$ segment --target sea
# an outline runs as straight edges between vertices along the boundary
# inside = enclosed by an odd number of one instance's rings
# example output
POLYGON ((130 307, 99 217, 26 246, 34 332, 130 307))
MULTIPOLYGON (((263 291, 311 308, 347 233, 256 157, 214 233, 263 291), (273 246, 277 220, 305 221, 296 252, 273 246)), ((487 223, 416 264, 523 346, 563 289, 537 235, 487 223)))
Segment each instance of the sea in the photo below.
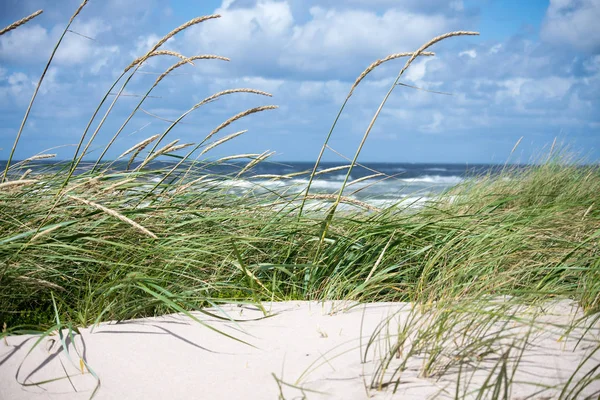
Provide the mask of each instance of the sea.
MULTIPOLYGON (((525 165, 471 164, 424 163, 394 163, 373 162, 358 164, 352 169, 343 196, 380 208, 401 203, 417 207, 438 196, 444 192, 468 179, 476 179, 481 176, 498 174, 506 168, 525 168, 525 165)), ((202 175, 209 175, 203 182, 210 187, 218 187, 230 194, 242 196, 275 193, 290 198, 305 191, 309 182, 310 173, 314 167, 313 162, 280 162, 264 161, 257 164, 251 169, 238 176, 246 163, 234 162, 216 164, 206 163, 197 163, 191 176, 195 179, 202 175)), ((323 195, 334 195, 340 190, 348 172, 347 163, 322 162, 317 169, 317 174, 311 183, 310 194, 316 195, 312 206, 327 202, 323 195)), ((33 171, 55 172, 60 170, 62 163, 43 160, 36 163, 33 171)), ((157 161, 146 168, 158 170, 172 167, 176 163, 157 161)), ((83 162, 78 169, 78 174, 89 170, 94 163, 83 162)), ((125 170, 126 164, 118 162, 112 165, 114 171, 125 170)), ((160 181, 160 173, 150 179, 156 181, 160 181)), ((0 161, 0 168, 4 168, 5 162, 0 161)), ((134 168, 139 164, 134 164, 130 168, 134 168)))
MULTIPOLYGON (((483 176, 499 174, 507 165, 483 164, 399 163, 363 163, 352 168, 343 196, 363 202, 378 208, 400 204, 412 207, 419 207, 446 191, 468 179, 477 179, 483 176)), ((311 172, 315 163, 305 162, 271 162, 258 164, 245 179, 238 178, 221 183, 230 187, 230 193, 242 194, 266 191, 285 192, 289 197, 299 193, 304 193, 309 182, 310 173, 300 174, 304 172, 311 172), (272 178, 271 176, 287 176, 290 178, 282 179, 272 178)), ((343 163, 322 162, 317 169, 317 174, 311 183, 310 194, 336 195, 344 183, 348 170, 343 163)), ((315 200, 314 205, 320 203, 315 200)))

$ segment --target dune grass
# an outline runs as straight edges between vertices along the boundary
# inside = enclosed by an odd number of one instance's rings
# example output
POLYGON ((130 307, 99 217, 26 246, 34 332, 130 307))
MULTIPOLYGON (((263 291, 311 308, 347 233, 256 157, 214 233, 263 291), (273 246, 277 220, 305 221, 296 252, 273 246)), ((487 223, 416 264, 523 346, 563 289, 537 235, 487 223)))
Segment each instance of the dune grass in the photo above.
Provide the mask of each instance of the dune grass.
MULTIPOLYGON (((167 136, 187 114, 221 96, 243 92, 271 96, 259 90, 243 88, 220 92, 189 108, 160 135, 152 136, 122 154, 119 160, 103 161, 105 153, 143 103, 143 97, 90 169, 81 164, 108 115, 120 99, 117 95, 103 117, 97 116, 109 93, 120 84, 119 94, 147 58, 174 55, 161 49, 164 39, 124 70, 94 112, 71 161, 52 165, 40 163, 48 154, 6 166, 0 186, 0 324, 4 326, 3 335, 77 328, 100 322, 193 311, 222 303, 297 300, 407 301, 440 311, 439 317, 445 320, 436 336, 429 327, 421 332, 422 348, 435 345, 441 334, 465 323, 465 313, 459 311, 467 303, 480 310, 502 296, 535 305, 556 298, 575 299, 589 315, 600 312, 600 168, 596 165, 582 165, 559 153, 529 168, 506 168, 501 174, 473 178, 417 209, 401 202, 385 209, 362 209, 359 201, 353 211, 335 212, 340 203, 353 200, 343 196, 352 169, 357 164, 360 146, 350 163, 342 190, 330 199, 310 193, 310 186, 302 195, 290 196, 284 191, 250 192, 246 195, 231 195, 223 184, 232 179, 244 179, 258 162, 264 162, 272 153, 234 155, 216 160, 198 157, 244 132, 217 135, 232 122, 253 113, 271 110, 276 106, 256 107, 235 115, 212 130, 202 141, 184 146, 167 136), (306 212, 306 200, 332 200, 332 206, 317 212, 306 212), (210 167, 229 164, 234 172, 216 175, 210 167), (155 162, 160 156, 176 157, 178 163, 165 166, 155 162), (88 138, 89 127, 99 118, 98 126, 88 138), (189 145, 186 155, 176 153, 189 145)), ((401 54, 410 57, 377 112, 363 138, 364 143, 386 100, 414 59, 436 41, 473 32, 455 32, 432 40, 413 53, 401 54)), ((370 386, 381 389, 396 378, 384 375, 399 347, 396 343, 370 386)), ((458 365, 437 363, 434 356, 423 371, 430 376, 458 365)), ((370 65, 351 88, 348 100, 360 81, 376 66, 401 56, 392 55, 370 65)), ((196 61, 220 56, 176 57, 183 58, 164 73, 196 61)), ((195 18, 167 35, 166 39, 191 26, 220 16, 195 18)), ((30 104, 8 159, 12 159, 30 110, 30 104)), ((317 176, 317 166, 335 126, 335 121, 309 180, 317 176)), ((496 398, 502 398, 503 386, 486 386, 496 398)), ((490 315, 511 318, 509 310, 500 310, 490 315)), ((490 344, 481 337, 472 337, 476 345, 490 344)), ((504 364, 498 368, 506 379, 507 370, 504 364)), ((160 82, 159 78, 146 95, 160 82)))
POLYGON ((62 173, 13 182, 23 184, 5 187, 0 196, 3 234, 0 241, 2 291, 0 299, 3 320, 9 325, 51 323, 54 318, 49 294, 54 293, 64 318, 84 325, 107 319, 123 319, 169 312, 165 304, 144 292, 139 285, 151 282, 168 291, 174 300, 189 307, 200 307, 216 301, 311 299, 349 299, 363 301, 410 301, 430 303, 443 299, 476 298, 489 294, 517 296, 534 300, 561 296, 578 300, 588 313, 600 311, 600 248, 600 213, 594 206, 600 202, 600 170, 595 166, 577 166, 552 162, 510 174, 470 181, 416 211, 407 211, 403 205, 378 211, 340 213, 333 219, 323 247, 319 242, 324 214, 314 213, 298 218, 292 205, 284 212, 257 196, 235 197, 213 183, 217 177, 205 179, 181 191, 182 183, 164 184, 149 196, 148 172, 79 174, 62 190, 62 173))

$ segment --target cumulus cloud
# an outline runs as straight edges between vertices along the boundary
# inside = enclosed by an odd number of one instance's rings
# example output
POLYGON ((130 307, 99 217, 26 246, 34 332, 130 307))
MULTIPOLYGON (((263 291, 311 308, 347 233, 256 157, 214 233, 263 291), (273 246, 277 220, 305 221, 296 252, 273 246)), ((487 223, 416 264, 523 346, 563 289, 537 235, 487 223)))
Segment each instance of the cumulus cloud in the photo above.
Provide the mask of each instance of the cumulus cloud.
POLYGON ((451 28, 457 22, 438 15, 415 14, 392 9, 380 15, 367 11, 348 10, 344 11, 328 10, 318 7, 310 9, 312 20, 301 26, 296 26, 285 53, 280 57, 281 65, 308 71, 323 71, 340 68, 347 62, 364 62, 369 59, 373 60, 393 52, 408 51, 418 48, 425 41, 451 28))
POLYGON ((386 10, 392 8, 426 13, 429 14, 455 14, 464 10, 464 2, 461 0, 431 0, 427 1, 417 0, 346 0, 342 2, 338 0, 292 0, 292 4, 299 3, 303 3, 303 7, 309 7, 317 5, 329 8, 346 9, 355 9, 359 8, 373 10, 381 9, 386 10))
POLYGON ((45 54, 49 54, 49 47, 54 39, 47 29, 37 24, 29 24, 12 31, 0 37, 0 59, 6 62, 23 63, 30 62, 32 63, 41 61, 45 54))
POLYGON ((307 9, 310 18, 302 22, 295 18, 293 4, 287 1, 260 0, 249 2, 227 0, 215 11, 224 15, 221 19, 196 26, 185 32, 181 45, 187 53, 195 53, 213 51, 230 57, 237 63, 244 66, 246 72, 268 74, 297 74, 302 77, 326 79, 337 78, 351 79, 348 72, 353 66, 352 77, 356 76, 362 69, 376 59, 398 51, 408 51, 418 48, 422 43, 439 34, 459 26, 459 19, 437 14, 428 14, 392 8, 380 14, 372 10, 314 6, 307 9))
MULTIPOLYGON (((68 66, 90 63, 92 71, 98 71, 98 62, 105 64, 108 56, 113 55, 119 51, 117 46, 103 46, 98 44, 97 40, 102 34, 111 30, 111 26, 101 19, 93 18, 86 21, 78 21, 72 25, 72 32, 68 32, 56 53, 54 61, 57 65, 68 66)), ((0 37, 0 60, 17 64, 40 64, 48 59, 64 28, 57 25, 50 30, 39 25, 26 25, 0 37)))
POLYGON ((596 0, 550 0, 550 4, 547 11, 541 32, 541 37, 546 41, 554 44, 571 46, 577 49, 597 54, 600 53, 600 29, 598 29, 598 19, 600 16, 600 2, 596 0))
MULTIPOLYGON (((472 16, 477 14, 469 2, 405 0, 223 0, 215 10, 202 6, 200 14, 221 13, 222 19, 207 21, 180 34, 163 46, 186 55, 217 54, 230 57, 232 62, 201 60, 193 67, 187 64, 159 84, 142 108, 171 120, 200 100, 220 90, 238 87, 252 87, 273 93, 273 99, 249 95, 227 96, 189 115, 171 135, 184 141, 196 141, 201 129, 209 129, 239 111, 261 104, 279 104, 280 108, 267 116, 259 115, 239 123, 254 132, 240 142, 244 152, 272 149, 291 159, 313 159, 355 77, 374 60, 394 52, 414 50, 435 35, 451 30, 474 28, 472 16)), ((506 148, 506 155, 520 136, 550 143, 559 131, 569 132, 584 147, 593 147, 595 134, 600 134, 600 54, 593 54, 597 42, 584 13, 596 8, 592 0, 552 0, 541 33, 542 41, 533 37, 507 36, 499 41, 482 38, 456 38, 435 46, 436 57, 418 59, 403 77, 403 82, 427 89, 453 93, 450 97, 397 86, 377 122, 364 154, 369 159, 414 160, 419 151, 430 161, 490 160, 486 154, 506 148)), ((109 1, 90 4, 89 14, 82 14, 73 30, 98 40, 93 41, 69 34, 43 87, 32 117, 43 127, 45 136, 61 143, 77 135, 64 127, 85 126, 87 115, 125 65, 155 44, 167 31, 190 17, 173 5, 173 15, 165 17, 165 8, 153 0, 156 16, 136 2, 109 1)), ((0 107, 6 115, 21 115, 37 80, 39 65, 46 60, 65 22, 39 20, 0 38, 0 107)), ((346 155, 351 154, 404 61, 396 60, 378 67, 356 90, 338 124, 332 146, 346 155)), ((158 57, 147 62, 126 89, 128 93, 144 93, 159 73, 177 60, 158 57)), ((151 122, 148 132, 165 123, 140 112, 131 122, 130 133, 151 122)), ((126 118, 137 96, 120 99, 126 118)), ((116 145, 131 146, 128 135, 116 145)), ((6 126, 18 126, 19 121, 10 119, 6 126)))
POLYGON ((459 53, 459 56, 467 56, 472 58, 476 58, 477 56, 477 51, 474 49, 469 49, 471 50, 466 50, 459 53))

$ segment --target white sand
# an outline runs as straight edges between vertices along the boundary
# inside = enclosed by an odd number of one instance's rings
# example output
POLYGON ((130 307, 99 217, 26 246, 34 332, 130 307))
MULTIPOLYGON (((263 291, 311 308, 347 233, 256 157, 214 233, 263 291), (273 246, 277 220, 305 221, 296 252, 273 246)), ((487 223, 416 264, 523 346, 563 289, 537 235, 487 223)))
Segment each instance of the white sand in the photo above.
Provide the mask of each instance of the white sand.
MULTIPOLYGON (((431 317, 410 320, 411 304, 373 303, 330 314, 333 308, 339 309, 342 303, 287 302, 264 305, 276 316, 265 319, 235 323, 215 319, 199 313, 194 314, 214 327, 253 344, 256 348, 231 340, 181 315, 175 315, 116 323, 104 323, 92 329, 83 329, 75 338, 75 346, 69 341, 70 359, 64 352, 57 335, 45 338, 28 354, 38 337, 28 335, 7 337, 8 346, 0 342, 0 399, 88 399, 97 385, 97 380, 86 370, 84 374, 80 372, 78 350, 102 382, 94 399, 277 399, 281 393, 274 375, 286 383, 308 389, 303 394, 309 399, 421 399, 430 397, 454 398, 458 368, 449 369, 441 378, 437 376, 423 377, 422 368, 429 358, 423 353, 409 356, 395 394, 390 387, 381 391, 366 389, 381 358, 395 341, 400 326, 409 327, 410 340, 401 352, 400 358, 393 357, 387 376, 405 359, 411 344, 418 344, 417 328, 435 320, 431 317), (367 354, 366 362, 361 362, 367 343, 379 324, 393 316, 367 354), (71 378, 34 385, 21 385, 64 377, 67 370, 71 378), (316 390, 326 395, 307 391, 316 390)), ((510 391, 511 398, 518 399, 542 390, 526 382, 552 386, 566 382, 586 356, 598 347, 600 335, 600 323, 596 320, 576 349, 577 339, 583 335, 581 329, 560 340, 564 327, 582 314, 571 301, 561 301, 548 306, 537 320, 542 322, 528 338, 529 345, 523 354, 510 391)), ((478 389, 501 358, 504 347, 495 346, 489 354, 481 353, 482 363, 470 367, 464 363, 461 376, 472 380, 468 390, 478 389)), ((452 360, 452 353, 461 345, 457 335, 446 334, 438 338, 445 349, 439 365, 452 360)), ((501 341, 506 344, 513 343, 514 337, 526 338, 524 326, 511 321, 508 325, 494 324, 491 331, 516 333, 501 341)), ((223 307, 231 317, 238 319, 259 318, 263 314, 251 306, 232 306, 223 307)), ((573 385, 590 369, 600 364, 600 349, 581 368, 573 385)), ((303 391, 281 384, 285 399, 302 398, 303 391)), ((600 389, 600 381, 596 380, 580 394, 581 398, 600 389)), ((548 390, 532 398, 558 398, 559 391, 548 390)), ((474 330, 477 325, 466 322, 461 325, 474 330)), ((462 382, 458 393, 463 393, 467 385, 462 382)), ((493 376, 500 372, 499 366, 493 376)))

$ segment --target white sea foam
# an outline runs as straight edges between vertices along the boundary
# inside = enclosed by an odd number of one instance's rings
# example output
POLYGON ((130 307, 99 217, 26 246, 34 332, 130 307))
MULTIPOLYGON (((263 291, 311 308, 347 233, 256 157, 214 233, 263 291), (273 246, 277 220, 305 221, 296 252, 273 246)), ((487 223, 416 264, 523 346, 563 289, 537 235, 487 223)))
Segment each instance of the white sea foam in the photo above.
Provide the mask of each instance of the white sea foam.
MULTIPOLYGON (((453 176, 446 177, 438 176, 422 176, 417 178, 389 179, 381 182, 376 179, 363 181, 349 187, 344 194, 352 197, 381 209, 396 205, 401 208, 408 208, 420 207, 441 191, 462 181, 461 177, 453 176), (357 196, 352 193, 359 193, 357 196)), ((214 180, 205 182, 207 186, 218 189, 222 189, 233 195, 260 194, 278 193, 285 196, 294 196, 305 191, 309 182, 308 178, 279 179, 237 179, 214 180)), ((343 180, 314 179, 311 186, 311 193, 323 193, 334 194, 340 190, 343 180)), ((328 201, 315 200, 310 202, 310 209, 320 209, 327 206, 328 201)), ((344 205, 343 209, 349 208, 354 209, 357 207, 350 205, 344 205)))
POLYGON ((436 167, 434 168, 428 168, 424 170, 426 171, 443 172, 447 171, 447 169, 445 168, 440 168, 436 167))
MULTIPOLYGON (((342 180, 333 180, 335 181, 320 179, 316 179, 312 181, 311 188, 313 189, 317 189, 333 191, 338 190, 341 186, 343 182, 343 177, 342 180)), ((308 185, 309 181, 308 179, 294 179, 290 182, 293 184, 304 188, 308 185)))
MULTIPOLYGON (((344 174, 339 174, 334 176, 333 177, 332 175, 331 180, 340 181, 344 181, 346 177, 346 175, 344 174)), ((352 176, 350 176, 349 181, 351 181, 353 179, 352 176)))
POLYGON ((426 183, 436 185, 452 185, 461 183, 463 180, 463 178, 456 176, 451 176, 428 175, 416 178, 411 178, 399 179, 402 181, 408 183, 426 183))

